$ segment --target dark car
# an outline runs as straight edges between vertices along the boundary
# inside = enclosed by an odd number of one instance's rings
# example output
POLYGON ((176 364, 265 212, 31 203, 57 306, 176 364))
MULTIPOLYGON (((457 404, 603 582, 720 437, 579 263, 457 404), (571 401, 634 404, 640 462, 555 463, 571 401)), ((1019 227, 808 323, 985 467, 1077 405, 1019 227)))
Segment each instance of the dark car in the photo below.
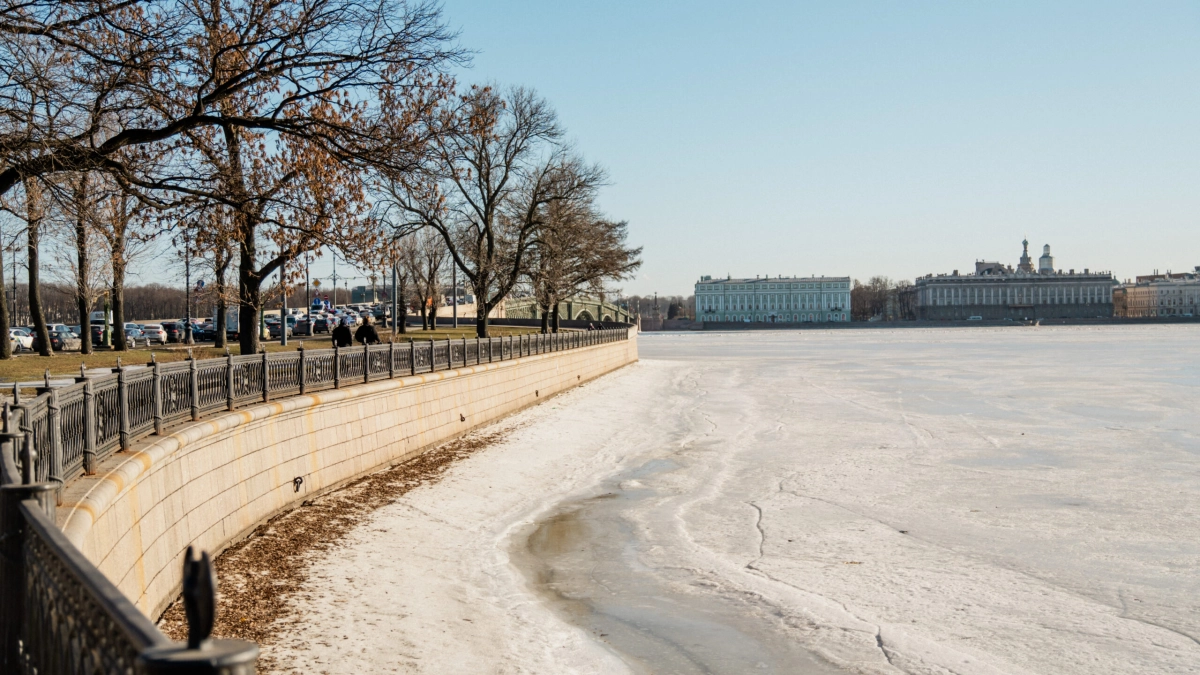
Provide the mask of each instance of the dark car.
POLYGON ((330 323, 328 317, 319 317, 313 320, 313 333, 326 333, 330 331, 330 323))
MULTIPOLYGON (((80 342, 78 336, 73 333, 70 328, 62 324, 49 324, 48 329, 52 351, 61 351, 65 349, 80 349, 80 342)), ((39 340, 36 331, 32 331, 33 337, 33 351, 39 350, 39 340)))
POLYGON ((184 337, 181 323, 175 322, 163 323, 163 327, 166 332, 168 342, 183 342, 184 337))
MULTIPOLYGON (((282 324, 278 321, 276 321, 267 323, 268 334, 270 338, 279 338, 282 324)), ((293 327, 289 324, 286 328, 287 334, 290 336, 294 334, 293 327)))
POLYGON ((311 325, 308 319, 302 317, 297 319, 293 328, 293 334, 299 336, 312 336, 311 325))
POLYGON ((212 322, 205 322, 201 323, 193 324, 193 341, 210 341, 215 340, 216 331, 215 326, 212 322))

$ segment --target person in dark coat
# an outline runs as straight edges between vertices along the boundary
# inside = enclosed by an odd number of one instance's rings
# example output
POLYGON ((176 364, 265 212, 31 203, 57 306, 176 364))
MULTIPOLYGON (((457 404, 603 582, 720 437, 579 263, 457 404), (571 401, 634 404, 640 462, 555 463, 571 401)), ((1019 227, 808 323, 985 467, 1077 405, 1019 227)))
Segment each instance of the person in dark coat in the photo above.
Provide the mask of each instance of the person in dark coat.
POLYGON ((354 335, 355 340, 364 345, 377 344, 381 342, 376 329, 372 324, 371 316, 365 316, 363 325, 358 328, 354 335))
POLYGON ((350 347, 354 343, 347 319, 342 319, 337 326, 332 332, 331 337, 336 347, 350 347))

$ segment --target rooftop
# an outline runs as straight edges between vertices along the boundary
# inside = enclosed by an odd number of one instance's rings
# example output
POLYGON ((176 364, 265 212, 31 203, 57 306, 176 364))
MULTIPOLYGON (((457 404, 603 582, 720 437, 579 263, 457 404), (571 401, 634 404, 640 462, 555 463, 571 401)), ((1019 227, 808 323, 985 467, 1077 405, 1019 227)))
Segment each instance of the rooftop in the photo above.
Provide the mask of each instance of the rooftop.
POLYGON ((841 282, 850 282, 850 276, 839 276, 835 277, 821 276, 799 277, 785 277, 781 276, 773 277, 739 278, 713 278, 709 276, 702 276, 697 284, 728 284, 781 283, 806 283, 830 281, 841 282))

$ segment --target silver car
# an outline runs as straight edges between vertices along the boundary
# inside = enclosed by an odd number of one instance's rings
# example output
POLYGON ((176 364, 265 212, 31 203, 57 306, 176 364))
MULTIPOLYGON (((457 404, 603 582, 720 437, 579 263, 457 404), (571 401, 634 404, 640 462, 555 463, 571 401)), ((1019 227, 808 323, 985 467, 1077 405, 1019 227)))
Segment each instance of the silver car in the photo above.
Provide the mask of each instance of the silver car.
POLYGON ((140 327, 144 337, 151 343, 157 343, 165 345, 167 342, 167 332, 161 324, 142 324, 140 327))

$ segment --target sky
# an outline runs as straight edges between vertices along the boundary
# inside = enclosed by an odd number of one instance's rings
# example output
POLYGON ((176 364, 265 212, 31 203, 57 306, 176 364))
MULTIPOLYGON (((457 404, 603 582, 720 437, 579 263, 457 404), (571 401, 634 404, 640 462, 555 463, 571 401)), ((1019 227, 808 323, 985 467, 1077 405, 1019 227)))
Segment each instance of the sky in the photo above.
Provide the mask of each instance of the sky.
POLYGON ((977 258, 1016 264, 1026 235, 1035 259, 1048 242, 1061 269, 1110 270, 1122 279, 1156 270, 1191 270, 1200 260, 1200 2, 822 2, 512 2, 444 0, 445 17, 475 54, 471 66, 457 73, 459 82, 531 86, 552 103, 576 148, 611 174, 600 204, 611 217, 630 221, 631 243, 644 247, 642 271, 620 286, 628 294, 689 294, 699 276, 845 275, 864 280, 878 274, 898 279, 971 268, 977 258))

